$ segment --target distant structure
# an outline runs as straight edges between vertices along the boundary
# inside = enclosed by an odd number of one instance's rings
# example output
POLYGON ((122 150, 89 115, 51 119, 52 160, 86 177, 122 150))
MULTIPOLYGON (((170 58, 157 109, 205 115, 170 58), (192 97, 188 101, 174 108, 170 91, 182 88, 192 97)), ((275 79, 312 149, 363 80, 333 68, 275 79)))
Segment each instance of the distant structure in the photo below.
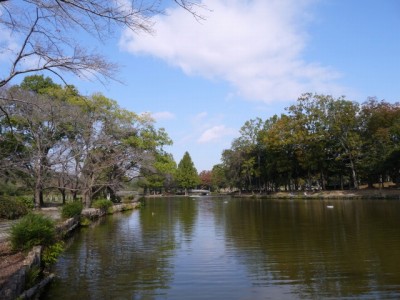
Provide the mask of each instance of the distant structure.
POLYGON ((208 190, 198 189, 192 189, 188 191, 189 195, 197 195, 206 196, 211 194, 212 193, 208 190))

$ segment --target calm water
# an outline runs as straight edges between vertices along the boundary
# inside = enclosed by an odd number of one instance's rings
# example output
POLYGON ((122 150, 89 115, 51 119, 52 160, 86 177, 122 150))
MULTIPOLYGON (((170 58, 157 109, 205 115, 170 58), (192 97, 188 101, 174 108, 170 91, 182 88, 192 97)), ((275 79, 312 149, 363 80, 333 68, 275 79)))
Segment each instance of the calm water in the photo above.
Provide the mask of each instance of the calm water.
POLYGON ((148 199, 142 209, 105 218, 96 227, 80 230, 55 267, 58 278, 50 287, 43 299, 302 299, 400 299, 400 201, 320 200, 260 200, 202 197, 198 198, 176 198, 148 199))

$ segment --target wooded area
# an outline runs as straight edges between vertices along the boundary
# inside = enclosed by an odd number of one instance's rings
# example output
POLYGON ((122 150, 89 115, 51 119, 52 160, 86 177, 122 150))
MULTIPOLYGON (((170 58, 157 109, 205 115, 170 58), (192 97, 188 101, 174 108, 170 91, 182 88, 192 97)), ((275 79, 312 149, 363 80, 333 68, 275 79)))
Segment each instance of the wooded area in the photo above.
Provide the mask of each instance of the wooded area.
POLYGON ((164 155, 163 146, 173 143, 163 129, 156 129, 150 115, 139 115, 121 108, 116 102, 100 94, 84 97, 72 86, 59 86, 50 79, 35 75, 26 77, 20 85, 2 89, 0 104, 0 172, 3 184, 12 183, 33 192, 36 206, 43 204, 43 192, 57 190, 61 193, 64 203, 67 192, 72 194, 73 198, 81 197, 86 206, 90 206, 92 199, 102 193, 103 197, 108 197, 114 199, 123 182, 127 182, 139 176, 142 170, 153 168, 154 156, 164 155))
POLYGON ((334 98, 332 96, 308 93, 302 95, 296 103, 286 109, 287 113, 264 120, 257 118, 247 121, 240 130, 240 136, 232 142, 231 148, 222 152, 222 164, 213 167, 213 185, 221 187, 232 187, 247 191, 275 191, 282 188, 291 191, 298 190, 359 188, 362 183, 371 187, 377 183, 382 186, 384 182, 400 183, 400 104, 383 101, 372 98, 361 104, 348 100, 344 97, 334 98))

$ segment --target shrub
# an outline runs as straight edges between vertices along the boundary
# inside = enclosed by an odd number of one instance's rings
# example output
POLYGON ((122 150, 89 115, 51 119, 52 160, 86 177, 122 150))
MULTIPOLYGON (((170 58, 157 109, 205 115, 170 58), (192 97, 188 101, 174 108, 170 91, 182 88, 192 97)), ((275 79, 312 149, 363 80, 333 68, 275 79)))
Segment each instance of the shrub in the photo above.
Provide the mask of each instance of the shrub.
POLYGON ((92 223, 90 219, 86 217, 81 217, 80 221, 80 225, 85 227, 90 225, 92 223))
POLYGON ((12 219, 16 219, 27 214, 29 210, 26 205, 22 202, 12 198, 6 197, 2 198, 0 198, 0 218, 12 219))
POLYGON ((48 267, 54 264, 57 260, 60 254, 63 252, 64 248, 64 243, 62 242, 58 242, 45 248, 42 255, 42 262, 44 263, 45 267, 48 267))
POLYGON ((113 204, 110 200, 104 199, 100 199, 93 202, 92 207, 106 211, 109 210, 107 209, 113 205, 113 204))
POLYGON ((14 250, 26 250, 36 245, 41 245, 45 246, 53 244, 56 238, 56 231, 54 222, 49 218, 45 216, 39 214, 29 213, 11 227, 10 236, 11 243, 14 250))
POLYGON ((33 196, 16 196, 15 199, 17 201, 20 203, 24 204, 28 209, 29 210, 35 209, 34 208, 34 200, 33 196))
POLYGON ((34 286, 40 277, 41 273, 41 271, 40 267, 36 266, 34 266, 28 270, 26 274, 25 281, 25 288, 29 289, 30 288, 34 286))
POLYGON ((77 216, 78 216, 81 214, 83 207, 82 203, 77 201, 73 201, 75 202, 70 202, 66 204, 62 207, 61 214, 63 218, 71 218, 77 216))

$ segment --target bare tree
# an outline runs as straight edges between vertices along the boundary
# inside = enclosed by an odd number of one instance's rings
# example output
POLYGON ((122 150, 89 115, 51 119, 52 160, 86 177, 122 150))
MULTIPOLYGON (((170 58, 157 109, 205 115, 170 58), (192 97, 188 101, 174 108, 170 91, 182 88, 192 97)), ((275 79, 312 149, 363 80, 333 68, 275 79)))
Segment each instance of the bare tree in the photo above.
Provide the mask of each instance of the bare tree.
MULTIPOLYGON (((115 35, 117 30, 127 28, 136 32, 152 33, 152 16, 163 12, 161 4, 163 0, 95 0, 25 0, 21 1, 5 0, 0 0, 0 29, 9 34, 9 41, 0 43, 0 60, 3 55, 7 61, 7 67, 0 71, 0 87, 5 85, 18 75, 40 71, 52 72, 63 80, 63 72, 69 72, 81 77, 94 78, 103 82, 110 79, 115 79, 116 65, 103 56, 82 46, 77 36, 86 33, 95 38, 100 43, 115 35)), ((196 9, 202 5, 195 1, 174 0, 175 3, 192 14, 197 20, 203 17, 197 13, 196 9)))

